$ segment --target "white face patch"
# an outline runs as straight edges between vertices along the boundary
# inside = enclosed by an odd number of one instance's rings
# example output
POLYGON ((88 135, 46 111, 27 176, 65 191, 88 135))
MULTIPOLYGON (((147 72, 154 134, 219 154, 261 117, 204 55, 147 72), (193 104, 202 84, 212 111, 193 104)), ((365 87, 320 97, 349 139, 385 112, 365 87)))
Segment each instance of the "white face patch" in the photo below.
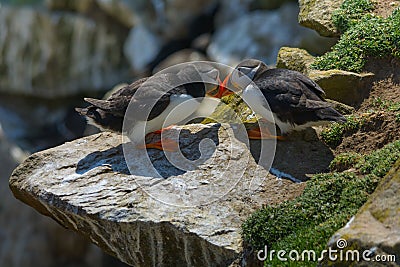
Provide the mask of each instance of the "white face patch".
POLYGON ((96 123, 94 119, 87 116, 85 116, 86 120, 87 120, 87 124, 91 125, 97 128, 102 131, 112 131, 110 130, 105 128, 100 125, 101 124, 96 123))

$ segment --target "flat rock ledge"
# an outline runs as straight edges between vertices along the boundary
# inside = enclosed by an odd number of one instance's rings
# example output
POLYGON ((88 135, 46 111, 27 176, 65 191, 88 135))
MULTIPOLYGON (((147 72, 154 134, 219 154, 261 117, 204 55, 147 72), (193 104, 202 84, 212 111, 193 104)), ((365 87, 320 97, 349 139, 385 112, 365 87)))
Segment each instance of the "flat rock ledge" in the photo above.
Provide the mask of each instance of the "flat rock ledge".
POLYGON ((112 133, 102 133, 82 138, 32 155, 15 170, 10 179, 10 187, 15 197, 31 206, 41 213, 52 218, 62 225, 85 236, 105 251, 131 266, 256 266, 260 265, 241 239, 241 225, 250 214, 263 205, 275 204, 294 197, 293 191, 301 192, 304 184, 294 183, 288 180, 279 180, 255 162, 245 143, 237 139, 229 125, 218 124, 194 125, 175 127, 170 132, 180 131, 180 145, 182 154, 187 158, 196 162, 196 167, 190 166, 184 171, 175 167, 167 160, 166 155, 174 159, 175 154, 151 149, 147 151, 134 149, 124 156, 126 142, 120 135, 112 133), (157 177, 145 174, 143 155, 148 155, 155 169, 161 174, 157 177), (205 137, 212 142, 201 142, 205 137))

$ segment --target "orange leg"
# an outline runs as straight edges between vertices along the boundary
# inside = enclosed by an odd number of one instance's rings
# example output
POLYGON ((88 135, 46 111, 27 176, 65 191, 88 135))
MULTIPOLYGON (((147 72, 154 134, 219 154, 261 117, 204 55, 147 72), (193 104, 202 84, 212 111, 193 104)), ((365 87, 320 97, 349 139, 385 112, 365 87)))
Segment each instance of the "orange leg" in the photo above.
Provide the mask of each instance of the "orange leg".
POLYGON ((170 125, 170 126, 163 128, 159 130, 157 130, 151 133, 156 134, 161 134, 161 133, 174 127, 176 125, 170 125))
POLYGON ((143 149, 147 148, 149 149, 154 148, 152 149, 157 149, 170 152, 175 152, 179 150, 179 143, 171 139, 164 139, 162 140, 157 142, 145 144, 146 145, 139 145, 138 147, 139 149, 143 149))
MULTIPOLYGON (((179 150, 179 143, 171 139, 165 138, 160 141, 149 143, 144 144, 146 145, 140 145, 136 148, 143 149, 147 148, 150 149, 157 149, 170 152, 174 152, 179 150)), ((158 135, 163 133, 163 132, 168 130, 174 127, 176 125, 171 125, 169 126, 155 131, 147 134, 146 137, 149 135, 156 134, 158 135)))
POLYGON ((249 130, 247 131, 249 139, 256 139, 258 140, 263 139, 271 139, 284 140, 286 139, 282 136, 278 136, 272 135, 267 127, 262 128, 249 130))

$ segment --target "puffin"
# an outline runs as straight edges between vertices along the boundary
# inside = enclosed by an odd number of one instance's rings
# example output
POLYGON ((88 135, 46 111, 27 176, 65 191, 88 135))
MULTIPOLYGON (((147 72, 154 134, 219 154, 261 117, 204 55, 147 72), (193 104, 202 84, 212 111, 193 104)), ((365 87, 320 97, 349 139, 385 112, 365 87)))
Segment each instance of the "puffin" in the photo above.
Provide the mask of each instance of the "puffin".
POLYGON ((250 139, 273 139, 284 140, 283 135, 292 131, 302 130, 308 127, 323 125, 331 122, 346 123, 346 118, 332 107, 324 98, 325 92, 320 86, 308 77, 299 72, 286 69, 268 67, 264 62, 256 59, 246 59, 239 63, 235 68, 224 80, 221 85, 220 94, 224 96, 234 93, 240 93, 242 98, 253 111, 262 117, 266 121, 273 122, 278 126, 281 135, 277 136, 271 135, 268 129, 250 130, 248 133, 250 139))
POLYGON ((194 116, 209 117, 218 104, 223 92, 220 88, 219 70, 206 62, 186 64, 178 73, 170 72, 160 73, 153 76, 140 79, 116 91, 106 99, 84 98, 90 105, 85 108, 75 108, 78 113, 86 117, 88 122, 103 131, 108 131, 126 134, 132 143, 136 143, 138 148, 152 148, 172 152, 178 150, 179 146, 176 141, 166 138, 159 141, 142 145, 146 135, 150 133, 160 134, 174 125, 181 123, 194 116))

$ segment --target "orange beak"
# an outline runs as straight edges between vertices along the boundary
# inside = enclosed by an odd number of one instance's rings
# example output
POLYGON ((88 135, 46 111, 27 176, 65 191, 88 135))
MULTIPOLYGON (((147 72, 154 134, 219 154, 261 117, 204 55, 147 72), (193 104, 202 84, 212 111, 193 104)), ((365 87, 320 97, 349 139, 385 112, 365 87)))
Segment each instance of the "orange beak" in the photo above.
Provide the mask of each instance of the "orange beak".
POLYGON ((228 82, 231 75, 230 73, 224 80, 225 81, 221 82, 220 81, 219 90, 216 96, 217 98, 221 98, 225 96, 233 94, 235 92, 230 91, 226 86, 228 82))

